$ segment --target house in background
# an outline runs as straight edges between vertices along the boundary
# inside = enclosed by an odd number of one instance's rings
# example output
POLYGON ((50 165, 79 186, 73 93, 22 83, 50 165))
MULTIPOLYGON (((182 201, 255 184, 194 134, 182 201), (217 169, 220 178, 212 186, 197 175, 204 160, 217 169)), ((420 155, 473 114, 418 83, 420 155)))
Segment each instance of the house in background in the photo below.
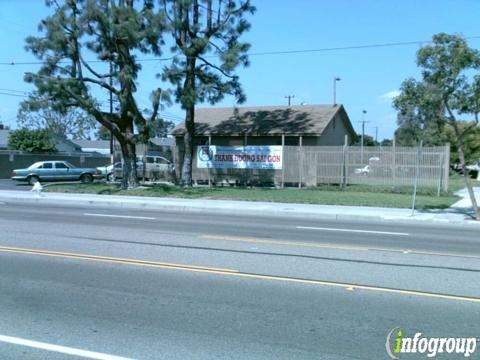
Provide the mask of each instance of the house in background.
MULTIPOLYGON (((2 128, 0 128, 0 150, 6 150, 8 146, 8 142, 10 130, 2 128)), ((3 128, 3 125, 2 126, 3 128)))
POLYGON ((110 153, 110 141, 108 140, 88 140, 72 139, 74 140, 70 140, 77 145, 80 149, 80 151, 85 152, 90 152, 90 153, 94 152, 99 153, 105 155, 109 155, 110 153))
MULTIPOLYGON (((349 146, 357 137, 347 113, 342 105, 307 105, 290 107, 280 106, 226 108, 200 108, 195 111, 195 145, 204 145, 208 144, 226 146, 265 145, 294 145, 313 146, 336 145, 345 145, 345 135, 349 146)), ((177 146, 183 147, 183 137, 185 130, 185 123, 181 122, 172 132, 175 137, 177 146)))
MULTIPOLYGON (((153 138, 146 144, 136 144, 136 150, 137 156, 150 155, 157 155, 171 158, 172 154, 172 149, 175 144, 174 138, 153 138)), ((79 146, 82 152, 87 152, 92 153, 94 152, 105 155, 110 155, 110 140, 74 140, 71 141, 79 146)), ((115 142, 115 157, 119 160, 121 157, 121 150, 118 142, 115 142)))

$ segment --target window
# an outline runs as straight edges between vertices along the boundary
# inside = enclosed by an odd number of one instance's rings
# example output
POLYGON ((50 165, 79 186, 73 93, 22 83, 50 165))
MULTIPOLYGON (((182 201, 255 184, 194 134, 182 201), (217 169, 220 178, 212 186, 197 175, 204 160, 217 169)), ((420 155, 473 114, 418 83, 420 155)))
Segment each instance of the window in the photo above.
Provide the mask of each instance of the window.
POLYGON ((55 163, 55 168, 60 169, 68 169, 68 167, 65 163, 59 162, 60 163, 55 163))
POLYGON ((51 169, 53 168, 53 164, 48 162, 46 164, 45 162, 41 168, 46 169, 51 169))
POLYGON ((170 163, 167 159, 159 157, 159 158, 156 159, 156 163, 161 164, 168 164, 170 163))

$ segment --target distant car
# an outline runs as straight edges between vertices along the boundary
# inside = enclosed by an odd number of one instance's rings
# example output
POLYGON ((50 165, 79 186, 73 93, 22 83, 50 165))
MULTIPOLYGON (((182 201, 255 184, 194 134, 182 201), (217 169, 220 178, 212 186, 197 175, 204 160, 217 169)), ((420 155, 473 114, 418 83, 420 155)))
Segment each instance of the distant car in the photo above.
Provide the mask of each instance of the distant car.
POLYGON ((118 168, 122 167, 122 163, 120 162, 118 162, 114 164, 109 164, 104 166, 100 166, 96 168, 97 172, 101 174, 104 179, 105 177, 108 181, 112 181, 113 179, 113 171, 114 167, 118 168))
POLYGON ((95 168, 84 168, 76 167, 68 162, 66 161, 41 161, 33 164, 29 167, 25 169, 17 169, 13 170, 12 180, 21 181, 26 181, 32 185, 40 181, 42 182, 55 181, 80 181, 83 183, 91 183, 97 177, 102 177, 95 168))
MULTIPOLYGON (((149 180, 168 179, 172 178, 175 168, 174 164, 169 160, 160 156, 149 155, 145 156, 137 156, 136 169, 137 167, 137 177, 140 179, 144 177, 149 180)), ((104 177, 106 177, 107 181, 113 181, 114 178, 119 179, 123 177, 123 162, 118 162, 113 165, 110 165, 102 167, 97 167, 97 170, 102 173, 104 177)))
POLYGON ((469 173, 472 178, 477 178, 479 177, 480 169, 480 161, 479 163, 472 165, 467 165, 466 167, 469 173))

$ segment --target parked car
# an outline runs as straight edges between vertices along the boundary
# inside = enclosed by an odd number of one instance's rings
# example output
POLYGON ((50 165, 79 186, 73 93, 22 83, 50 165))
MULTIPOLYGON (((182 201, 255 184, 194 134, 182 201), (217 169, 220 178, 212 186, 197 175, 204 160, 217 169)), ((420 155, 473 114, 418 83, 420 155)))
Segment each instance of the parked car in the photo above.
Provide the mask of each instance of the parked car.
POLYGON ((101 177, 95 168, 84 168, 76 167, 68 162, 66 161, 40 161, 42 162, 37 162, 25 169, 14 169, 11 180, 22 181, 26 181, 32 185, 40 181, 46 182, 47 181, 80 181, 84 183, 89 183, 93 182, 94 178, 101 177))
POLYGON ((113 171, 114 167, 117 167, 118 168, 122 166, 122 163, 121 162, 117 162, 114 164, 109 164, 104 166, 100 166, 96 168, 97 172, 99 172, 102 176, 102 178, 106 178, 108 181, 112 181, 113 179, 113 171))
MULTIPOLYGON (((175 168, 174 164, 169 160, 163 157, 159 156, 148 155, 144 157, 142 156, 137 156, 137 175, 139 179, 144 177, 149 180, 154 180, 163 179, 168 180, 172 178, 175 168)), ((102 167, 97 167, 97 171, 98 169, 108 181, 112 181, 115 175, 116 180, 123 177, 123 162, 118 162, 114 164, 102 167)))
POLYGON ((480 169, 480 162, 476 163, 478 164, 471 165, 467 165, 466 167, 468 171, 470 176, 473 178, 477 178, 479 177, 480 169))

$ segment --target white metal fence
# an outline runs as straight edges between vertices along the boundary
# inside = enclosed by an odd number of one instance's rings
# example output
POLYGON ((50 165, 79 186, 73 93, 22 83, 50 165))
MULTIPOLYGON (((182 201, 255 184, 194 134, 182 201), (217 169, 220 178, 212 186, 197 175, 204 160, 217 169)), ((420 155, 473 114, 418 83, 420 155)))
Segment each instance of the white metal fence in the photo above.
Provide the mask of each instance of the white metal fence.
POLYGON ((418 180, 418 186, 431 187, 448 191, 448 180, 450 147, 447 145, 439 147, 366 147, 362 148, 358 146, 283 146, 283 165, 282 170, 224 169, 199 169, 196 165, 196 159, 194 159, 193 176, 194 181, 219 183, 223 182, 250 183, 268 183, 280 186, 315 186, 323 184, 360 184, 394 186, 413 186, 416 176, 418 180))

